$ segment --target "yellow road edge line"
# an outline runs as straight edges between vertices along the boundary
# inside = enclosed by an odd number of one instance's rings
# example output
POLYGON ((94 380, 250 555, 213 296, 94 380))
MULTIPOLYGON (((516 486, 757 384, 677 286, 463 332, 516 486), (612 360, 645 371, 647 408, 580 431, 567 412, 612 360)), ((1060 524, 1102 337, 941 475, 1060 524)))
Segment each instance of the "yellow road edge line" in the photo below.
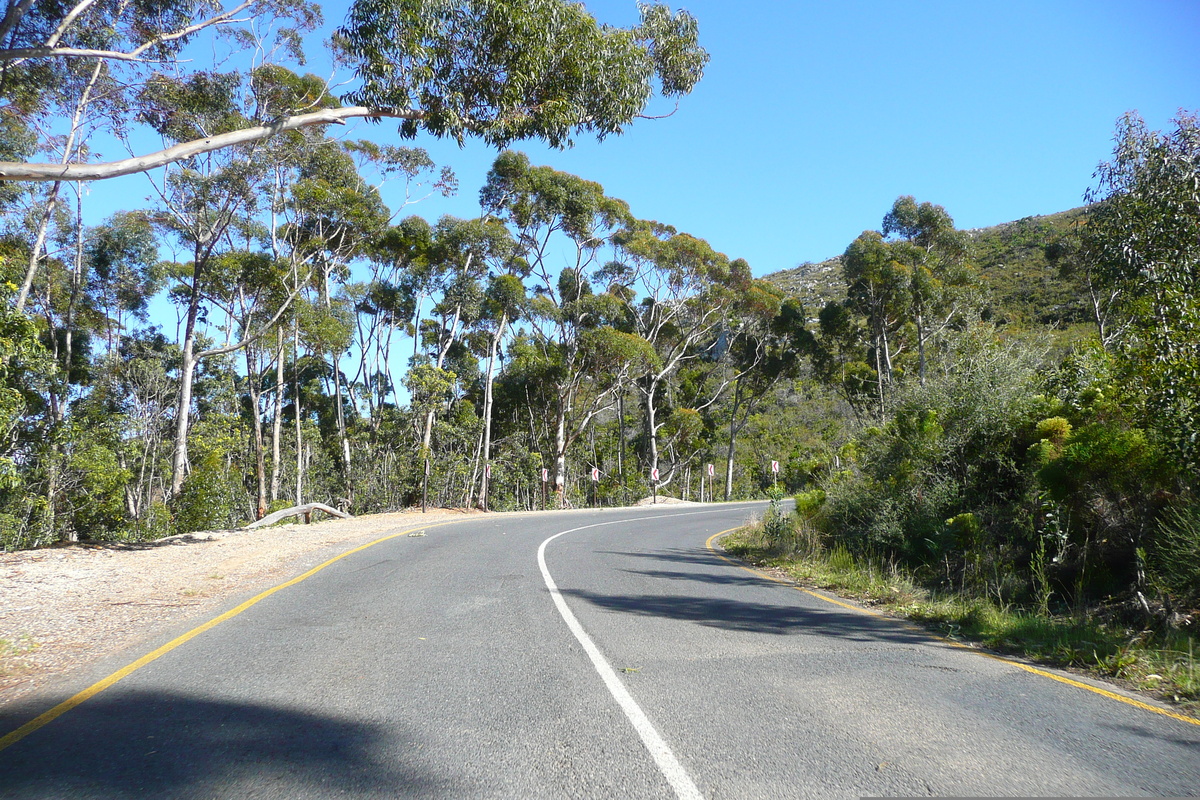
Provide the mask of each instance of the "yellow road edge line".
POLYGON ((1014 666, 1024 671, 1102 696, 1134 707, 1190 724, 1200 726, 1200 719, 1189 717, 1085 683, 1068 678, 1006 657, 984 652, 938 635, 907 621, 834 599, 748 566, 743 563, 717 551, 714 545, 715 540, 740 528, 732 528, 712 535, 706 541, 706 548, 715 555, 728 563, 753 574, 790 587, 796 590, 837 606, 872 616, 894 619, 927 635, 933 639, 990 659, 1014 666))
POLYGON ((414 526, 359 546, 334 557, 298 576, 264 591, 222 614, 185 633, 90 686, 0 738, 0 751, 4 750, 81 704, 147 665, 199 635, 236 616, 275 593, 299 583, 320 572, 340 560, 386 541, 404 536, 411 532, 449 525, 462 520, 414 526))

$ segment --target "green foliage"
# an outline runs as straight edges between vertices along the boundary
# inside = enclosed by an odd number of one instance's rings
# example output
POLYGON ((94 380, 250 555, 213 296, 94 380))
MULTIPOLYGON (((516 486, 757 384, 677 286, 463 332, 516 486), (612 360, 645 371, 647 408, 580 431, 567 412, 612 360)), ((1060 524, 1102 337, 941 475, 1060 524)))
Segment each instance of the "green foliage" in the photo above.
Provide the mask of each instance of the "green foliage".
POLYGON ((127 523, 127 513, 125 505, 125 489, 133 476, 129 470, 122 467, 110 437, 111 431, 98 426, 89 429, 78 428, 68 434, 72 441, 64 465, 64 481, 70 488, 68 501, 71 513, 69 523, 73 531, 89 539, 104 540, 115 538, 124 531, 127 523))
POLYGON ((700 77, 709 56, 698 46, 695 20, 684 11, 671 14, 662 4, 642 5, 642 23, 628 30, 599 25, 582 6, 559 0, 524 0, 502 3, 460 0, 356 0, 338 33, 341 43, 355 64, 362 83, 347 99, 374 108, 420 111, 422 117, 402 123, 401 134, 414 137, 420 129, 461 140, 476 135, 499 147, 523 138, 543 138, 553 147, 571 145, 571 137, 585 131, 601 138, 619 132, 641 112, 652 95, 655 78, 664 97, 686 95, 700 77))
POLYGON ((177 532, 184 532, 228 529, 246 523, 249 499, 239 477, 231 473, 226 464, 214 453, 209 453, 197 462, 187 477, 179 494, 173 501, 171 510, 177 532))
POLYGON ((1170 508, 1160 518, 1153 546, 1149 555, 1150 581, 1165 594, 1176 608, 1189 609, 1200 609, 1200 503, 1170 508))
POLYGON ((1174 129, 1164 133, 1150 131, 1135 113, 1126 114, 1118 123, 1113 159, 1097 170, 1098 185, 1089 192, 1089 199, 1097 203, 1089 223, 1082 231, 1081 257, 1095 264, 1096 278, 1102 288, 1116 295, 1128 324, 1116 338, 1128 382, 1143 396, 1145 427, 1156 431, 1182 467, 1181 476, 1196 491, 1200 468, 1200 356, 1200 238, 1200 205, 1195 190, 1200 177, 1200 118, 1182 111, 1174 121, 1174 129))
POLYGON ((930 374, 925 385, 910 384, 896 396, 892 420, 881 428, 865 428, 855 442, 858 453, 856 468, 827 479, 828 510, 822 522, 829 535, 863 549, 881 550, 918 563, 962 559, 986 543, 977 534, 964 541, 958 526, 946 524, 948 519, 971 520, 989 535, 1006 527, 1005 509, 1021 501, 1029 490, 1030 478, 1022 469, 1023 449, 1015 434, 1031 422, 1041 350, 1035 346, 1001 342, 986 325, 948 336, 941 345, 940 366, 930 374))

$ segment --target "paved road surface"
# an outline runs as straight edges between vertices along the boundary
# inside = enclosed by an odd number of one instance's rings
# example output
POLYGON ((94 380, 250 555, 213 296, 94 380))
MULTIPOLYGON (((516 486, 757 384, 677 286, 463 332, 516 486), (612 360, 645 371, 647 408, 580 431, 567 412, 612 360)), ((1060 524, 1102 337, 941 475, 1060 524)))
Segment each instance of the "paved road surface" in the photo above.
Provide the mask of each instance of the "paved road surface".
MULTIPOLYGON (((1010 795, 1043 796, 1186 796, 1200 794, 1200 728, 950 646, 895 621, 821 600, 733 565, 705 547, 712 534, 739 525, 754 505, 488 516, 427 529, 424 536, 401 536, 352 554, 190 639, 0 752, 0 798, 284 798, 383 797, 707 798, 1010 795)), ((0 736, 140 655, 75 676, 52 696, 0 716, 0 736)))

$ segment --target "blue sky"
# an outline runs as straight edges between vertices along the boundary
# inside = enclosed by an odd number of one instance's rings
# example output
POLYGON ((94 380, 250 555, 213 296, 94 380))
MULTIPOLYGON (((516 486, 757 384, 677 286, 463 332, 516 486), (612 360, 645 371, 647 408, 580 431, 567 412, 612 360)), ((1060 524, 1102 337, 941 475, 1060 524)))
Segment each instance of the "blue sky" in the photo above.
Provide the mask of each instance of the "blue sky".
MULTIPOLYGON (((636 215, 665 222, 704 238, 732 257, 745 257, 758 275, 839 254, 863 229, 877 228, 895 197, 906 193, 945 206, 960 227, 978 227, 1079 206, 1096 165, 1109 157, 1116 118, 1136 108, 1156 130, 1165 128, 1179 109, 1200 110, 1200 2, 1118 2, 743 2, 695 0, 684 5, 699 21, 702 41, 713 57, 704 79, 670 119, 638 122, 621 137, 561 152, 528 143, 520 147, 534 160, 600 182, 608 193, 628 201, 636 215)), ((428 201, 417 209, 422 215, 477 213, 477 193, 493 154, 485 148, 424 141, 436 160, 453 165, 461 181, 460 196, 451 203, 428 201)), ((624 25, 637 20, 633 0, 604 0, 585 4, 601 21, 624 25)), ((325 5, 328 19, 342 19, 334 3, 325 5)), ((384 123, 374 136, 393 130, 384 123)))
MULTIPOLYGON (((839 254, 863 229, 877 228, 895 197, 906 193, 944 206, 963 229, 1078 207, 1097 164, 1110 156, 1115 120, 1135 108, 1156 129, 1166 128, 1179 109, 1200 110, 1200 2, 1189 0, 990 2, 741 2, 695 0, 684 5, 699 21, 702 42, 713 57, 703 80, 670 119, 637 122, 622 137, 581 142, 571 151, 554 151, 533 142, 517 146, 535 161, 600 182, 609 194, 627 200, 637 216, 659 220, 704 238, 731 257, 744 257, 759 275, 839 254)), ((470 217, 478 213, 477 193, 495 153, 477 142, 462 148, 424 136, 415 142, 458 173, 460 194, 449 201, 433 197, 410 210, 432 219, 444 213, 470 217)), ((626 26, 637 20, 635 0, 593 0, 585 5, 603 22, 626 26)), ((393 124, 357 125, 347 135, 395 142, 393 124)), ((342 21, 348 1, 323 3, 329 29, 342 21)))

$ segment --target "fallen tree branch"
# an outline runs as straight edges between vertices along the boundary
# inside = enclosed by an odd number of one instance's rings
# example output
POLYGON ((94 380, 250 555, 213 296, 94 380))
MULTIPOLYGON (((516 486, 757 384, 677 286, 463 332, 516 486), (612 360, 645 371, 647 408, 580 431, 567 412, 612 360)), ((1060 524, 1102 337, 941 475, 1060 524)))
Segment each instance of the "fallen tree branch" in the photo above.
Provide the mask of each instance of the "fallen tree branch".
POLYGON ((245 526, 241 530, 248 530, 272 524, 282 519, 295 516, 304 515, 307 523, 311 518, 312 511, 322 511, 332 516, 345 519, 352 515, 326 505, 315 502, 292 507, 277 511, 245 526))

